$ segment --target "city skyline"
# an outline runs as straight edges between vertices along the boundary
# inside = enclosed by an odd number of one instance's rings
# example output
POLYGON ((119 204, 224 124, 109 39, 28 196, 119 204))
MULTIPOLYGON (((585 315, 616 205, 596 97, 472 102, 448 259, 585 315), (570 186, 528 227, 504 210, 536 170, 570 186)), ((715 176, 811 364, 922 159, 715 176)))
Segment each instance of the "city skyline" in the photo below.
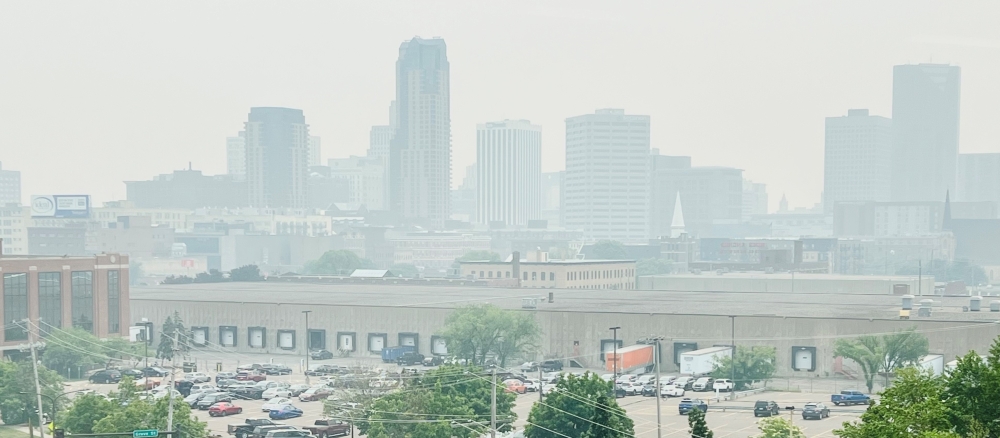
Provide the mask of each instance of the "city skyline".
MULTIPOLYGON (((625 107, 663 121, 652 128, 651 145, 670 155, 690 155, 699 163, 744 168, 747 178, 768 184, 772 211, 783 193, 794 207, 818 203, 822 186, 823 118, 842 114, 849 108, 869 108, 873 114, 891 115, 892 66, 920 62, 948 63, 962 67, 961 153, 997 152, 1000 127, 993 126, 1000 86, 992 81, 1000 65, 991 55, 1000 34, 988 26, 974 26, 989 15, 971 6, 954 6, 942 17, 933 5, 875 8, 861 21, 881 27, 875 35, 856 35, 834 24, 852 8, 815 5, 798 9, 815 13, 793 23, 750 24, 774 9, 733 3, 729 15, 696 6, 672 7, 644 4, 613 8, 586 2, 567 6, 526 5, 518 11, 525 25, 553 24, 567 36, 553 41, 532 30, 500 41, 481 32, 509 21, 511 11, 455 5, 444 15, 465 14, 486 19, 481 30, 433 17, 443 9, 407 6, 385 11, 359 7, 358 15, 374 14, 387 20, 368 30, 352 26, 302 26, 302 48, 273 45, 250 35, 263 52, 283 57, 306 50, 315 67, 296 75, 266 67, 257 72, 237 71, 233 56, 245 58, 245 44, 229 45, 228 38, 183 58, 169 47, 193 45, 198 38, 216 37, 210 25, 192 22, 192 34, 176 41, 138 33, 129 23, 105 22, 112 35, 132 35, 136 42, 125 47, 101 45, 109 36, 81 34, 80 40, 109 50, 109 56, 92 53, 87 47, 59 46, 63 39, 39 38, 37 47, 49 55, 40 60, 8 38, 1 44, 21 68, 4 74, 0 110, 8 121, 0 130, 10 144, 30 146, 0 151, 6 167, 23 171, 23 194, 85 192, 94 196, 95 203, 124 198, 124 182, 184 168, 189 160, 208 174, 225 173, 225 152, 213 146, 239 131, 246 107, 274 105, 300 108, 310 114, 311 131, 326 138, 323 159, 364 154, 371 125, 385 124, 385 106, 393 97, 392 65, 399 42, 415 35, 446 38, 453 67, 453 169, 462 169, 474 160, 475 124, 518 116, 551 128, 543 143, 544 172, 563 170, 563 118, 602 107, 625 107), (655 48, 693 68, 673 69, 665 76, 638 52, 655 48), (358 34, 371 37, 335 55, 316 54, 316 43, 358 34), (654 30, 640 25, 683 11, 690 19, 654 30), (164 121, 186 127, 156 136, 147 135, 164 121), (596 22, 609 32, 597 40, 585 35, 596 22), (357 66, 331 76, 332 59, 357 66), (783 36, 806 26, 827 32, 797 34, 795 41, 783 36), (95 176, 84 172, 87 161, 108 166, 95 176), (27 93, 36 77, 49 77, 39 93, 27 93), (587 53, 571 53, 578 41, 593 43, 587 53), (684 43, 661 43, 684 34, 711 36, 704 39, 674 38, 684 43), (177 84, 167 97, 152 84, 177 84), (140 60, 123 66, 110 56, 140 60), (727 27, 746 33, 746 38, 721 31, 727 27), (727 67, 734 62, 743 66, 738 74, 727 67), (116 129, 108 130, 103 120, 115 120, 116 129), (965 32, 969 27, 983 29, 978 35, 965 32), (768 114, 786 113, 780 122, 768 114), (722 122, 727 129, 706 129, 722 122), (542 68, 525 70, 523 62, 542 68), (152 98, 161 109, 143 102, 152 98)), ((69 16, 104 21, 102 8, 79 8, 67 2, 68 13, 28 29, 19 18, 38 13, 32 5, 20 5, 1 18, 0 32, 28 35, 75 27, 69 16)), ((224 20, 228 35, 242 34, 241 28, 290 12, 278 6, 235 10, 241 20, 224 20)), ((330 7, 315 7, 310 20, 342 21, 330 7)), ((219 6, 205 10, 206 17, 229 15, 233 10, 219 6)), ((163 9, 164 17, 180 12, 163 9)))

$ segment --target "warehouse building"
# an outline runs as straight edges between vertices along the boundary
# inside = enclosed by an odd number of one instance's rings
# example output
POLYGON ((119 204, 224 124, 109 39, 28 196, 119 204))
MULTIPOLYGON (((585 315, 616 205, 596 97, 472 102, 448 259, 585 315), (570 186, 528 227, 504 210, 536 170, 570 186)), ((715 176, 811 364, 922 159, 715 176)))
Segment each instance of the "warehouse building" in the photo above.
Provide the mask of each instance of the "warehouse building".
POLYGON ((776 347, 779 376, 832 376, 841 370, 832 352, 835 339, 896 331, 914 327, 929 338, 931 353, 944 355, 948 361, 971 350, 985 351, 1000 332, 1000 300, 994 313, 986 297, 981 311, 964 311, 971 303, 968 297, 917 297, 915 305, 926 307, 901 320, 901 297, 890 295, 748 292, 678 292, 634 290, 566 289, 533 290, 459 286, 316 284, 266 281, 250 283, 224 283, 137 287, 132 290, 131 313, 134 322, 149 320, 158 326, 176 310, 192 330, 194 346, 210 352, 285 354, 302 358, 308 347, 341 350, 354 357, 377 356, 382 348, 409 344, 425 355, 447 355, 447 342, 440 336, 447 316, 458 306, 486 303, 533 314, 542 329, 541 353, 544 358, 566 358, 568 366, 601 367, 601 351, 613 347, 611 327, 620 327, 617 340, 626 347, 652 335, 664 337, 661 362, 665 372, 677 371, 680 352, 730 343, 734 331, 736 345, 764 345, 776 347), (307 329, 304 311, 310 311, 307 329))

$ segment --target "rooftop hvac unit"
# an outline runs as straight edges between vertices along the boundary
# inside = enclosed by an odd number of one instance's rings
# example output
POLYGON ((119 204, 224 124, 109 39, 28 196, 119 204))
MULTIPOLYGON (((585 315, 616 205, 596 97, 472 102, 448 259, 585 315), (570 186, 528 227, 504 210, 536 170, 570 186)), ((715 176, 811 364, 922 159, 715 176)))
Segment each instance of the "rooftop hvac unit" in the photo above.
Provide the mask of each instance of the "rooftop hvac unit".
POLYGON ((979 312, 981 309, 981 304, 982 298, 978 296, 973 296, 972 298, 971 296, 969 310, 975 312, 979 312))

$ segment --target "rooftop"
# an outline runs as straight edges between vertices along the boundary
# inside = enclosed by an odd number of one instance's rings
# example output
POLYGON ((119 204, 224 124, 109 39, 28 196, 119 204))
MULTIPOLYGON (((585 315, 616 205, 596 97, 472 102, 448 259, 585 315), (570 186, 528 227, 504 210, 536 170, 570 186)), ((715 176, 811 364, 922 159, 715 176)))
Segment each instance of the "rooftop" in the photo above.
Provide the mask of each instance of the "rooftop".
MULTIPOLYGON (((453 308, 470 304, 491 303, 504 308, 521 309, 523 298, 540 298, 536 312, 585 312, 598 313, 719 315, 864 319, 897 319, 902 297, 893 295, 760 293, 748 292, 685 292, 630 290, 542 289, 516 289, 456 286, 320 284, 273 282, 269 281, 132 287, 130 294, 132 300, 286 304, 311 304, 317 306, 348 306, 398 308, 453 308), (547 303, 547 293, 554 293, 554 303, 547 303)), ((917 296, 914 303, 926 298, 934 299, 933 317, 929 318, 911 318, 950 321, 1000 321, 1000 313, 989 312, 989 303, 999 297, 983 297, 983 312, 963 312, 962 306, 969 306, 969 297, 917 296)))

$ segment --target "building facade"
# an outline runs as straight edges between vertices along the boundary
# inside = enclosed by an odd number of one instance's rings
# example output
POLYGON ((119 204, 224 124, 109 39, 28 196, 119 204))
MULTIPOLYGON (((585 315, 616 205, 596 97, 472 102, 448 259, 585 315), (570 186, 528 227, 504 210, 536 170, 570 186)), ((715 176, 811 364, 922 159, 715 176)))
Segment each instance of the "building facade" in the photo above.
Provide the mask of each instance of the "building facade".
POLYGON ((755 183, 744 178, 743 183, 742 206, 743 204, 742 215, 742 221, 748 221, 753 215, 764 215, 768 213, 768 197, 766 184, 762 183, 755 183))
POLYGON ((955 201, 964 201, 969 202, 986 201, 1000 203, 1000 153, 979 153, 977 154, 959 154, 958 159, 956 190, 954 197, 955 201))
POLYGON ((247 206, 247 183, 242 177, 235 175, 203 175, 201 171, 189 170, 177 170, 170 174, 159 175, 148 181, 125 181, 127 201, 140 208, 192 209, 206 207, 240 207, 247 206))
POLYGON ((392 128, 388 125, 376 125, 371 128, 370 132, 369 147, 366 155, 369 157, 376 157, 388 160, 390 147, 392 136, 392 128))
POLYGON ((0 251, 0 256, 5 255, 24 255, 28 254, 28 237, 27 230, 30 220, 30 207, 12 203, 5 205, 0 205, 0 243, 2 243, 2 251, 0 251))
POLYGON ((836 203, 847 201, 870 201, 885 202, 891 199, 891 184, 893 136, 891 119, 870 115, 868 109, 853 109, 845 116, 826 118, 825 127, 824 184, 824 205, 828 212, 833 210, 836 203))
POLYGON ((461 263, 461 271, 464 278, 491 280, 517 280, 518 273, 521 278, 520 286, 526 288, 589 289, 631 290, 636 288, 635 262, 630 260, 541 260, 537 261, 521 261, 516 269, 511 262, 483 262, 477 261, 461 263))
POLYGON ((86 223, 80 222, 76 223, 68 223, 63 226, 40 226, 27 228, 28 240, 28 254, 32 255, 69 256, 82 256, 87 255, 86 245, 87 227, 86 223))
POLYGON ((743 181, 741 169, 721 167, 691 167, 691 157, 654 155, 650 156, 651 188, 651 234, 657 237, 670 236, 677 197, 679 193, 683 216, 683 224, 688 233, 697 236, 707 234, 715 221, 741 222, 743 215, 743 181))
POLYGON ((246 179, 246 144, 245 131, 240 131, 236 137, 227 137, 226 141, 227 161, 227 174, 231 176, 234 180, 243 181, 246 179))
POLYGON ((245 123, 248 203, 254 207, 287 208, 305 208, 307 200, 309 132, 302 110, 286 108, 268 107, 251 108, 246 125, 245 123))
POLYGON ((348 198, 346 202, 363 204, 370 210, 384 210, 388 207, 384 197, 385 177, 386 173, 383 160, 376 157, 364 157, 352 156, 348 158, 333 159, 327 160, 331 178, 348 180, 348 198))
POLYGON ((308 166, 318 166, 322 165, 322 148, 321 137, 315 136, 310 136, 308 142, 308 166))
POLYGON ((918 201, 940 201, 948 191, 953 191, 955 183, 955 172, 958 153, 960 114, 960 67, 938 64, 896 65, 893 70, 893 107, 892 122, 894 130, 892 180, 892 200, 905 202, 918 201))
POLYGON ((477 203, 478 189, 477 191, 478 178, 477 174, 478 170, 478 164, 474 163, 466 167, 465 175, 460 186, 456 189, 452 190, 452 208, 451 219, 471 223, 476 223, 478 219, 477 212, 477 203))
POLYGON ((540 218, 543 193, 541 183, 542 176, 541 127, 533 124, 526 120, 506 120, 477 125, 477 190, 477 221, 484 224, 500 222, 506 225, 523 226, 529 221, 540 218))
POLYGON ((0 208, 9 204, 15 204, 20 205, 21 201, 21 176, 20 171, 8 170, 4 170, 2 166, 2 162, 0 162, 0 208))
POLYGON ((401 217, 417 221, 433 228, 441 228, 450 215, 451 163, 450 96, 450 69, 444 40, 439 38, 429 39, 414 38, 401 44, 396 65, 396 93, 395 111, 398 120, 393 130, 389 156, 390 208, 401 217))
POLYGON ((547 227, 563 227, 562 206, 562 197, 565 174, 564 170, 557 172, 542 173, 542 214, 541 219, 547 220, 547 227))
POLYGON ((387 240, 394 246, 394 257, 393 264, 409 264, 430 269, 447 269, 459 258, 471 251, 489 251, 491 247, 491 241, 489 236, 474 235, 470 233, 433 232, 416 232, 387 236, 387 240))
POLYGON ((129 287, 128 256, 117 254, 102 254, 97 256, 79 257, 0 257, 0 275, 2 273, 0 310, 6 323, 0 341, 0 348, 5 354, 18 351, 18 346, 28 342, 27 328, 38 330, 43 334, 59 329, 78 328, 89 332, 100 338, 123 337, 128 335, 129 319, 129 287))
POLYGON ((593 113, 566 119, 566 159, 563 199, 563 215, 565 228, 582 229, 587 240, 607 239, 628 242, 645 241, 650 233, 649 221, 650 192, 649 187, 650 117, 643 115, 626 115, 623 109, 600 109, 593 113))
POLYGON ((92 223, 86 234, 86 254, 118 253, 127 255, 131 258, 170 257, 172 246, 174 242, 174 229, 161 225, 154 226, 149 216, 119 216, 116 221, 106 223, 96 222, 92 223))

